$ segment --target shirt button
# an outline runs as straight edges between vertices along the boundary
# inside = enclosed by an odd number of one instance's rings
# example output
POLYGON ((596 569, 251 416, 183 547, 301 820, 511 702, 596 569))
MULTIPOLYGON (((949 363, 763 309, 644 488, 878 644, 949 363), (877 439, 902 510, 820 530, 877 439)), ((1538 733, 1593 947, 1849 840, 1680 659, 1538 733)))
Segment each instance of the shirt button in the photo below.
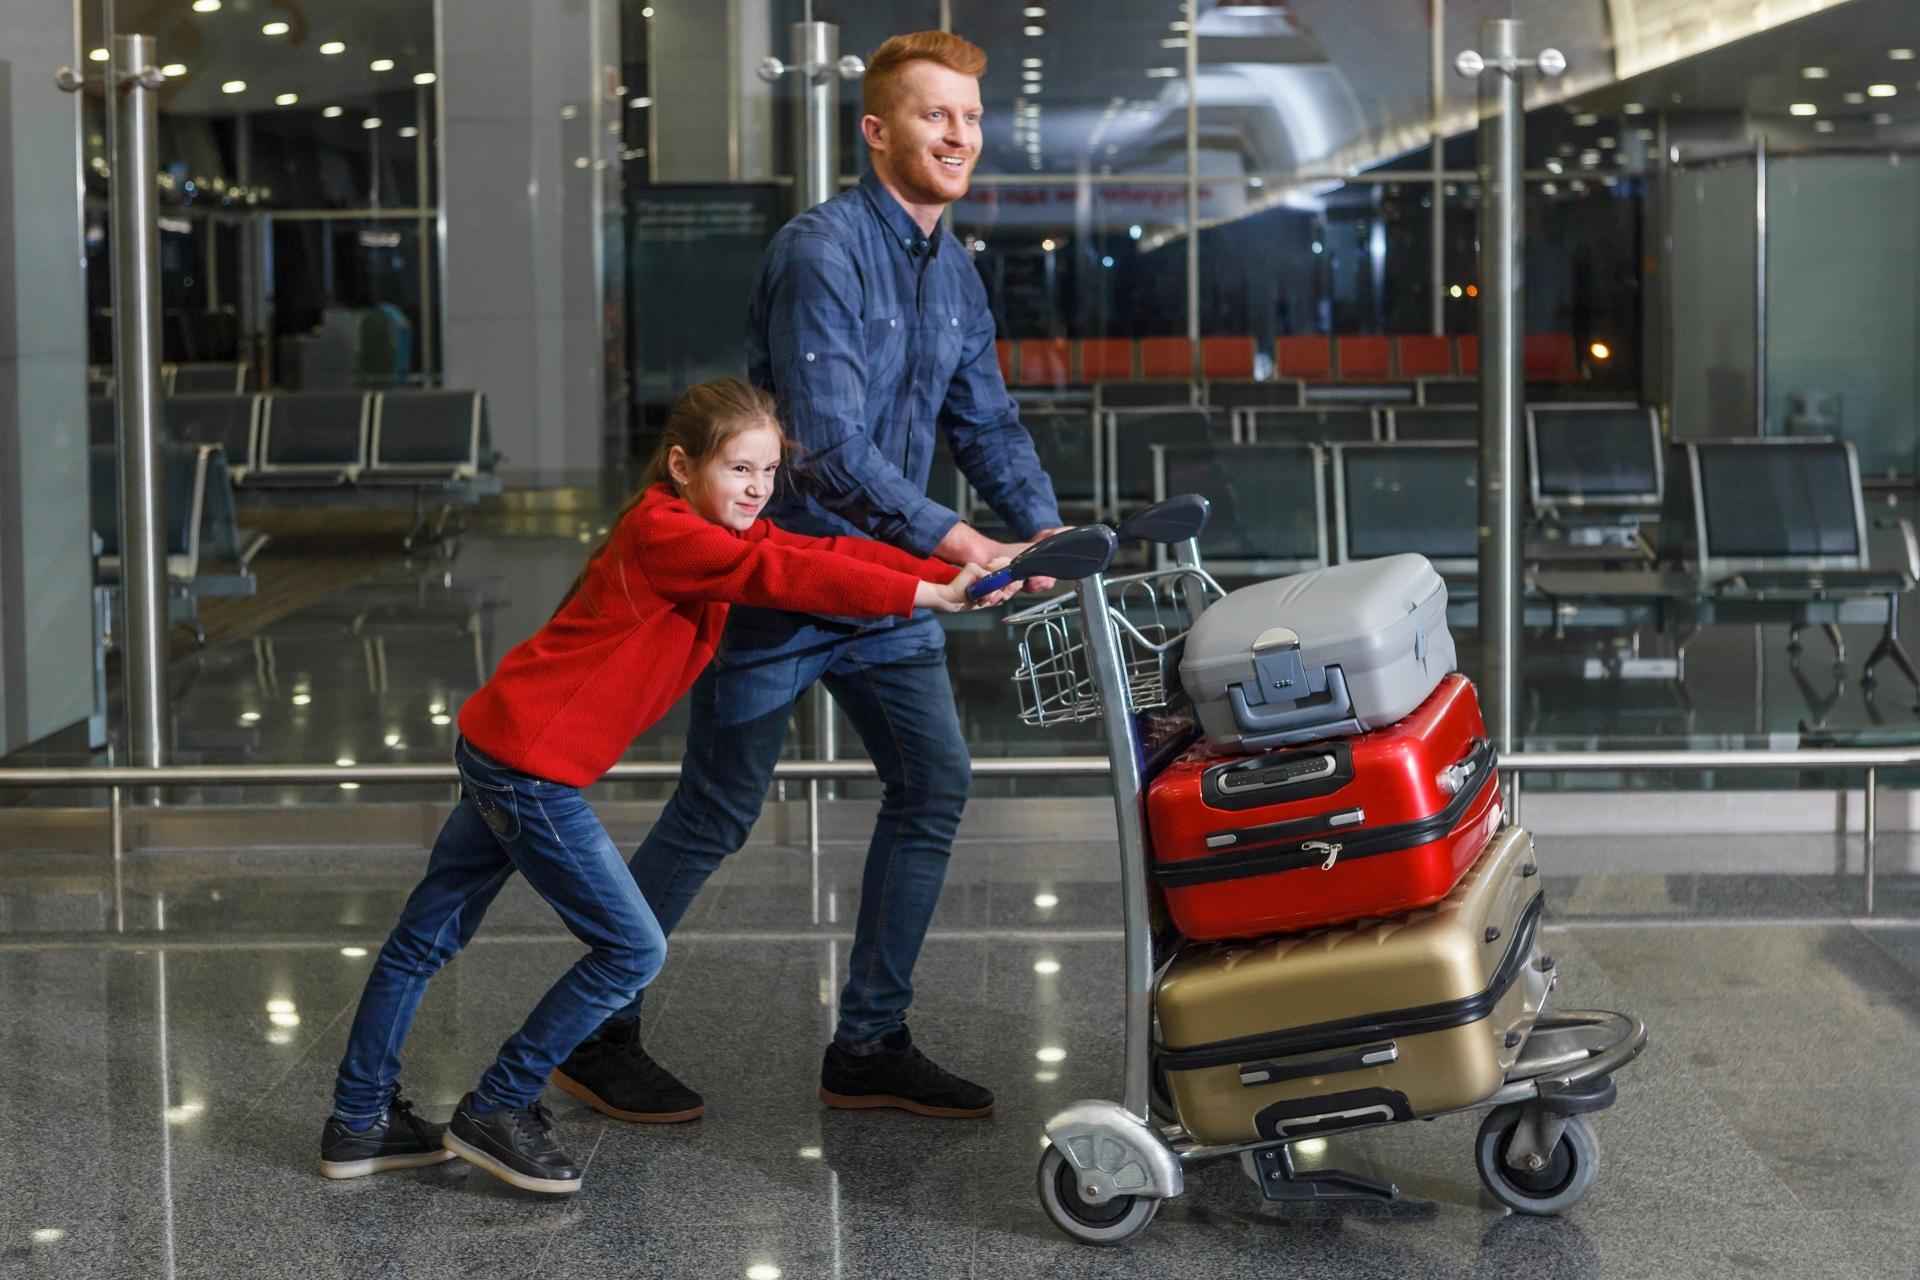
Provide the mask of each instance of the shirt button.
POLYGON ((955 326, 959 325, 957 317, 950 317, 950 323, 955 326))
POLYGON ((890 328, 897 327, 897 318, 889 319, 889 324, 890 328))
POLYGON ((809 352, 805 354, 805 359, 809 362, 814 362, 816 358, 815 353, 809 352))

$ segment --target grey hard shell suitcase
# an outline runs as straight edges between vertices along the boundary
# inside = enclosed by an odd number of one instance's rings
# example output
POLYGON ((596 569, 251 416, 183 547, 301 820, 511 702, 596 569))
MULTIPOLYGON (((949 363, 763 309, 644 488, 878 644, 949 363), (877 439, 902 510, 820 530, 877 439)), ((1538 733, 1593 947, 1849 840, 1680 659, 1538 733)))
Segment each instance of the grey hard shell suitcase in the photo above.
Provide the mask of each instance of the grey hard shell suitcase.
POLYGON ((1405 554, 1323 568, 1232 591, 1201 614, 1187 636, 1179 674, 1210 746, 1227 751, 1259 751, 1294 743, 1362 733, 1397 722, 1418 707, 1456 665, 1456 648, 1446 623, 1446 584, 1423 555, 1405 554))

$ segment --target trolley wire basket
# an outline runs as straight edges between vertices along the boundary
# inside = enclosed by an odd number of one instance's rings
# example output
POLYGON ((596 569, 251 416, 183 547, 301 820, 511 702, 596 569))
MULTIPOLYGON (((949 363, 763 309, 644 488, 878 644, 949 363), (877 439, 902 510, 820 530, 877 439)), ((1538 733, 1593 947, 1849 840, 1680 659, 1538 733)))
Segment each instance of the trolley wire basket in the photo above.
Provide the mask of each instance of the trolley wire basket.
MULTIPOLYGON (((1114 626, 1128 712, 1164 706, 1177 688, 1177 663, 1183 640, 1193 620, 1183 582, 1193 587, 1202 607, 1225 594, 1211 575, 1196 567, 1178 566, 1106 580, 1106 607, 1114 626)), ((1022 722, 1040 727, 1098 719, 1106 712, 1098 693, 1078 591, 1065 593, 1009 615, 1004 621, 1018 634, 1016 671, 1012 677, 1019 695, 1022 722)))

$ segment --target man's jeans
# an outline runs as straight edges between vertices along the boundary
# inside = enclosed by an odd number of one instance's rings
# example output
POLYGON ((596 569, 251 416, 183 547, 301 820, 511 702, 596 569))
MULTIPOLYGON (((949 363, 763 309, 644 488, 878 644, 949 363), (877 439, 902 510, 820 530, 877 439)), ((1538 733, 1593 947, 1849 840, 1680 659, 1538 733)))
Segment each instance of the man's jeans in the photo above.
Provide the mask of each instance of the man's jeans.
MULTIPOLYGON (((632 860, 632 873, 664 930, 670 933, 721 860, 741 847, 760 812, 785 738, 792 704, 819 680, 857 730, 883 782, 883 798, 867 856, 847 981, 842 989, 836 1043, 852 1053, 872 1052, 886 1035, 902 1025, 912 996, 911 974, 944 881, 953 839, 970 789, 970 763, 948 678, 942 631, 931 617, 854 635, 827 633, 799 616, 736 608, 720 652, 691 690, 688 739, 679 786, 632 860)), ((639 999, 610 1020, 631 1021, 639 1016, 639 999)))
POLYGON ((539 1096, 552 1069, 611 1013, 627 1005, 656 976, 665 957, 665 938, 615 846, 578 789, 509 770, 459 740, 454 756, 463 781, 460 799, 436 840, 424 879, 413 891, 372 969, 360 1002, 336 1085, 334 1115, 353 1123, 384 1114, 400 1070, 399 1052, 429 981, 471 938, 495 895, 516 869, 558 913, 570 932, 591 949, 541 999, 520 1029, 507 1040, 473 1092, 484 1107, 526 1107, 539 1096))

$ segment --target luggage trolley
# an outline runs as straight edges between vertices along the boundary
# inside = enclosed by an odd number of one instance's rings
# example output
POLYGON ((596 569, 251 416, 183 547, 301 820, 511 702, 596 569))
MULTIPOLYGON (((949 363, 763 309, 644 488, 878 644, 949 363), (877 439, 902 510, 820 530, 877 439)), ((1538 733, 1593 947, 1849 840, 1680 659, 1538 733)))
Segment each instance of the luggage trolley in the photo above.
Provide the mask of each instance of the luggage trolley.
MULTIPOLYGON (((981 592, 1014 578, 1041 576, 1078 579, 1074 589, 1006 616, 1018 643, 1017 683, 1023 721, 1038 727, 1101 718, 1112 774, 1122 876, 1125 963, 1124 1088, 1121 1102, 1082 1099, 1050 1118, 1037 1179, 1041 1207, 1061 1231, 1082 1244, 1119 1245, 1148 1226, 1162 1201, 1181 1194, 1186 1165, 1234 1157, 1268 1200, 1396 1199, 1393 1185, 1336 1170, 1299 1167, 1291 1146, 1307 1134, 1290 1126, 1287 1138, 1209 1146, 1187 1133, 1167 1092, 1158 1088, 1156 990, 1181 940, 1156 933, 1144 813, 1145 784, 1193 736, 1176 715, 1157 710, 1178 702, 1178 664, 1185 633, 1194 618, 1224 592, 1200 564, 1197 539, 1209 515, 1205 498, 1187 494, 1139 511, 1113 531, 1098 525, 1075 529, 1035 545, 981 592), (1114 551, 1126 539, 1160 543, 1172 549, 1171 567, 1124 576, 1104 576, 1114 551)), ((1493 1198, 1519 1214, 1553 1214, 1567 1209, 1587 1191, 1598 1172, 1598 1142, 1584 1115, 1610 1106, 1616 1093, 1610 1076, 1645 1048, 1644 1022, 1629 1014, 1584 1010, 1540 1014, 1500 1088, 1471 1106, 1404 1118, 1486 1111, 1474 1145, 1478 1175, 1493 1198)), ((1379 1126, 1382 1115, 1337 1113, 1310 1118, 1314 1138, 1379 1126)), ((1354 1046, 1376 1038, 1379 1028, 1360 1028, 1354 1046)))

